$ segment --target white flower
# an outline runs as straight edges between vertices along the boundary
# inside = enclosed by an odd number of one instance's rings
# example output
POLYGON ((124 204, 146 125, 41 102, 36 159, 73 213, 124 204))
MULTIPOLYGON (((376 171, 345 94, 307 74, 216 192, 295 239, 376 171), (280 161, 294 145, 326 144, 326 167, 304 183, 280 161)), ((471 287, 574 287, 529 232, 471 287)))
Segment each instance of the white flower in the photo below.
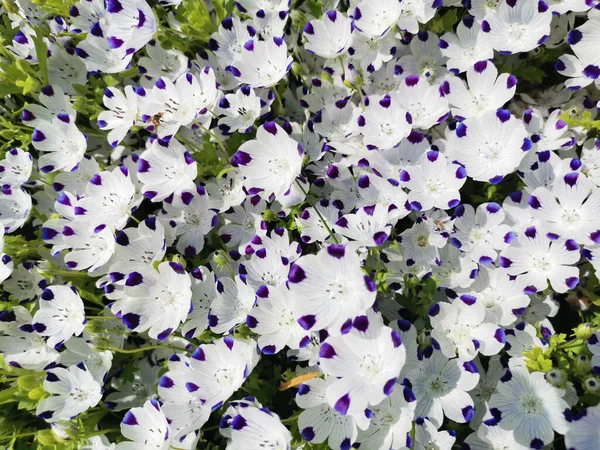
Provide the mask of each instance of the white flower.
MULTIPOLYGON (((477 62, 487 60, 493 58, 493 49, 489 43, 489 39, 487 34, 483 33, 473 17, 467 16, 457 25, 456 34, 451 33, 447 33, 441 36, 439 44, 442 54, 448 58, 447 65, 449 71, 465 72, 477 62)), ((471 4, 476 5, 475 0, 471 4)))
POLYGON ((147 148, 140 156, 138 163, 138 171, 137 176, 143 187, 143 192, 145 196, 156 202, 161 201, 172 194, 178 194, 187 189, 191 191, 195 189, 194 179, 197 175, 197 167, 196 162, 187 151, 185 147, 175 139, 168 141, 156 139, 148 144, 147 148))
POLYGON ((472 361, 462 362, 455 358, 451 359, 446 358, 441 352, 434 350, 423 356, 416 371, 409 375, 415 395, 418 400, 415 412, 416 416, 427 417, 437 427, 442 425, 444 416, 455 422, 464 423, 472 419, 475 413, 473 406, 474 404, 468 392, 475 388, 479 380, 479 374, 476 366, 472 361))
POLYGON ((410 75, 403 79, 399 87, 396 91, 401 105, 409 112, 412 120, 412 126, 419 129, 426 130, 437 124, 444 122, 449 117, 449 110, 448 101, 445 97, 445 92, 436 85, 432 85, 424 78, 414 75, 410 75))
POLYGON ((258 344, 264 354, 274 354, 287 347, 297 349, 309 342, 309 333, 299 325, 294 316, 296 297, 284 287, 265 287, 257 292, 257 304, 247 313, 246 322, 251 330, 259 335, 258 344))
POLYGON ((48 422, 55 422, 63 420, 70 420, 90 408, 96 406, 102 397, 101 386, 93 377, 82 362, 75 366, 71 366, 67 369, 61 368, 54 368, 47 371, 43 386, 46 391, 53 395, 40 401, 36 409, 36 415, 48 422))
POLYGON ((0 184, 5 185, 9 185, 19 187, 29 180, 31 173, 33 161, 33 156, 29 153, 24 151, 19 148, 13 148, 6 153, 5 159, 0 161, 0 184))
POLYGON ((398 93, 393 93, 382 95, 376 95, 369 97, 369 104, 363 113, 357 118, 358 129, 363 136, 363 143, 370 149, 380 149, 385 150, 393 147, 410 134, 411 130, 412 118, 409 112, 403 106, 403 102, 398 93))
POLYGON ((120 425, 122 435, 133 442, 124 441, 117 445, 117 450, 129 450, 145 448, 150 448, 158 450, 169 450, 171 438, 170 435, 171 429, 163 412, 158 401, 154 399, 150 399, 144 403, 143 407, 136 407, 129 410, 125 415, 120 425))
POLYGON ((514 431, 514 438, 519 444, 533 448, 541 448, 553 441, 555 431, 564 435, 568 428, 563 412, 569 407, 563 398, 564 392, 550 385, 546 380, 542 372, 529 373, 526 368, 516 368, 507 371, 498 384, 497 391, 489 400, 490 412, 501 428, 514 431))
POLYGON ((292 437, 290 433, 281 422, 278 416, 265 408, 260 408, 253 406, 249 406, 246 408, 240 409, 238 414, 231 419, 231 428, 228 433, 229 441, 227 448, 229 450, 257 450, 261 448, 269 448, 275 450, 286 450, 291 448, 291 443, 292 437))
POLYGON ((414 450, 428 450, 432 448, 439 450, 451 450, 456 440, 455 434, 454 430, 444 431, 446 430, 439 431, 436 425, 426 418, 419 417, 416 422, 415 433, 415 437, 414 450))
POLYGON ((274 37, 266 41, 250 40, 245 43, 242 52, 241 58, 237 61, 227 67, 227 69, 237 80, 254 88, 267 87, 271 87, 277 84, 287 73, 293 60, 287 53, 287 46, 284 40, 279 37, 274 37))
POLYGON ((78 129, 74 122, 73 118, 64 114, 59 114, 50 121, 44 121, 38 124, 32 135, 32 144, 34 148, 41 152, 46 152, 39 157, 38 162, 41 171, 46 173, 58 170, 63 170, 70 171, 80 162, 87 148, 86 138, 78 129))
POLYGON ((304 36, 306 40, 305 50, 314 53, 325 58, 335 58, 343 55, 348 49, 352 42, 352 30, 351 25, 352 21, 335 10, 330 10, 324 14, 322 20, 313 20, 307 23, 304 29, 304 36))
POLYGON ((147 331, 150 338, 164 340, 178 327, 180 323, 185 321, 191 308, 191 281, 189 276, 182 266, 173 262, 164 262, 158 265, 158 271, 152 268, 130 273, 127 278, 122 298, 116 301, 111 308, 123 321, 128 328, 137 332, 147 331))
POLYGON ((482 30, 489 35, 489 42, 494 49, 502 53, 514 53, 530 51, 543 44, 550 34, 550 24, 553 14, 548 10, 548 6, 544 1, 530 0, 518 0, 514 1, 501 1, 496 11, 486 15, 482 23, 482 30))
POLYGON ((457 230, 452 236, 450 240, 452 244, 466 253, 471 260, 483 265, 488 265, 494 263, 498 256, 498 252, 507 248, 516 239, 516 235, 508 224, 503 224, 505 214, 500 205, 492 202, 479 205, 476 210, 470 205, 462 205, 455 209, 454 216, 458 218, 453 222, 457 230))
POLYGON ((339 335, 344 328, 349 328, 354 317, 363 314, 374 303, 376 294, 376 287, 373 281, 361 270, 359 258, 349 246, 333 244, 322 250, 316 255, 305 255, 298 259, 290 268, 288 285, 291 291, 303 301, 296 303, 295 314, 298 321, 305 330, 314 330, 327 329, 330 334, 339 335))
POLYGON ((600 208, 600 192, 588 178, 576 172, 571 172, 554 181, 550 189, 543 187, 536 188, 531 194, 528 201, 533 216, 543 222, 544 230, 554 233, 565 239, 572 239, 580 244, 589 245, 600 243, 600 223, 597 212, 600 208))
POLYGON ((430 151, 421 157, 419 164, 408 167, 400 172, 400 180, 409 191, 408 200, 411 208, 416 211, 427 211, 433 208, 449 209, 458 206, 460 199, 460 189, 466 181, 465 168, 455 163, 449 163, 444 155, 437 151, 430 151))
POLYGON ((293 183, 301 170, 304 152, 301 146, 285 132, 286 131, 274 122, 268 122, 257 130, 257 139, 247 142, 241 145, 234 157, 241 176, 245 177, 244 184, 251 195, 258 193, 266 198, 273 193, 277 199, 282 196, 291 189, 293 183))
POLYGON ((98 128, 111 130, 107 137, 109 143, 112 147, 116 147, 125 137, 130 128, 136 124, 138 112, 138 97, 147 95, 144 90, 136 90, 131 85, 124 88, 124 94, 119 89, 110 87, 106 88, 103 98, 103 103, 109 110, 101 112, 98 117, 98 128))
POLYGON ((600 405, 590 406, 583 410, 575 420, 569 424, 568 429, 565 435, 565 445, 568 449, 581 450, 594 450, 600 439, 600 435, 598 427, 600 420, 600 405))
POLYGON ((257 118, 261 115, 261 98, 257 96, 255 90, 248 86, 244 86, 231 94, 227 94, 221 98, 215 111, 216 113, 224 115, 218 122, 219 129, 225 133, 229 133, 240 132, 245 133, 251 131, 257 118))
POLYGON ((351 330, 342 336, 330 337, 321 345, 319 367, 327 376, 338 377, 327 389, 326 396, 329 404, 334 410, 343 415, 360 416, 365 414, 365 409, 370 405, 377 405, 393 392, 397 379, 406 359, 406 351, 397 332, 386 326, 383 326, 381 317, 373 314, 358 316, 352 321, 351 330))
POLYGON ((377 2, 373 2, 368 0, 364 0, 359 2, 353 12, 354 24, 356 28, 365 34, 372 37, 378 37, 383 36, 399 17, 401 10, 400 0, 382 0, 377 2))
POLYGON ((295 399, 298 406, 303 409, 298 418, 298 428, 302 437, 307 441, 314 444, 319 444, 327 441, 330 448, 348 448, 357 440, 357 425, 354 416, 341 414, 329 406, 327 399, 327 389, 337 380, 331 376, 326 379, 316 378, 307 381, 299 386, 295 399))
POLYGON ((495 112, 489 112, 479 116, 470 117, 457 125, 455 133, 451 134, 448 143, 450 156, 464 165, 468 176, 476 181, 483 181, 495 184, 501 181, 503 177, 513 172, 519 165, 525 154, 532 146, 522 121, 512 116, 508 110, 499 110, 495 112))
POLYGON ((99 383, 103 383, 105 377, 112 365, 113 354, 108 350, 101 351, 95 348, 82 338, 72 338, 65 342, 66 350, 60 353, 60 363, 66 366, 72 366, 83 363, 90 372, 95 380, 99 383))
POLYGON ((48 337, 47 341, 49 345, 53 347, 63 343, 73 336, 78 336, 83 332, 86 321, 83 302, 74 287, 64 286, 49 286, 42 294, 39 301, 39 309, 35 314, 33 318, 33 328, 42 336, 48 337))
POLYGON ((413 226, 401 233, 402 240, 399 242, 404 251, 404 257, 408 265, 432 264, 439 254, 438 250, 446 245, 447 240, 436 228, 435 222, 424 217, 417 219, 413 226))
POLYGON ((442 88, 445 97, 452 106, 451 110, 454 116, 465 118, 476 116, 502 108, 515 94, 517 82, 517 78, 512 75, 505 73, 499 75, 495 66, 486 60, 476 62, 466 70, 468 88, 459 77, 452 77, 443 83, 442 88))
POLYGON ((548 280, 556 292, 563 293, 575 287, 579 282, 579 270, 574 266, 580 258, 579 246, 576 242, 559 238, 554 240, 533 227, 529 227, 518 239, 517 244, 510 247, 501 253, 499 262, 509 275, 522 277, 527 284, 526 291, 532 293, 545 290, 548 285, 548 280))
POLYGON ((254 305, 256 296, 254 289, 246 284, 238 275, 234 280, 225 277, 218 279, 216 287, 216 297, 211 304, 208 319, 211 330, 216 333, 227 333, 237 326, 246 322, 246 317, 254 305))
POLYGON ((465 361, 471 361, 479 352, 487 356, 494 355, 501 351, 505 343, 505 332, 494 323, 485 322, 485 306, 474 297, 464 294, 449 303, 440 302, 430 308, 429 315, 432 327, 431 336, 439 346, 446 357, 451 358, 458 354, 459 359, 465 361))

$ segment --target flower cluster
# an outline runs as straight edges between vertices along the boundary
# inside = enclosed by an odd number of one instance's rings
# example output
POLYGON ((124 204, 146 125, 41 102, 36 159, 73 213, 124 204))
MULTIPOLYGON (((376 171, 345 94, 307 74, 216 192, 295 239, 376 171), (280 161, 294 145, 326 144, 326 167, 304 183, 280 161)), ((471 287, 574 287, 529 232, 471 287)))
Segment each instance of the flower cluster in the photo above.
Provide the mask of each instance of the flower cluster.
POLYGON ((0 5, 0 296, 0 446, 10 448, 113 450, 140 449, 330 449, 350 450, 550 449, 598 450, 600 422, 600 119, 600 4, 595 0, 465 0, 9 0, 0 5))

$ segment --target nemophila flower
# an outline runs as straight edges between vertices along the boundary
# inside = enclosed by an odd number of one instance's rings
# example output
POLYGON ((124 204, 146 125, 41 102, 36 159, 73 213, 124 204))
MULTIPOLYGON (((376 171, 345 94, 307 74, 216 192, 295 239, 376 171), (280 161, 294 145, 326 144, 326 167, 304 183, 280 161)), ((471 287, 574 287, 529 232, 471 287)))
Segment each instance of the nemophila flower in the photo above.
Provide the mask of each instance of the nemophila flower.
POLYGON ((443 78, 448 73, 445 64, 446 59, 442 54, 438 45, 438 38, 433 32, 419 32, 416 37, 412 39, 409 46, 411 54, 403 56, 398 60, 394 70, 394 74, 403 78, 413 75, 417 75, 432 83, 443 78))
POLYGON ((87 148, 86 138, 78 129, 74 122, 74 119, 67 115, 58 115, 50 121, 45 121, 38 124, 32 135, 32 144, 37 151, 44 152, 38 159, 38 164, 41 171, 46 173, 58 170, 63 170, 70 171, 80 162, 87 148))
POLYGON ((515 325, 513 329, 507 331, 506 335, 507 345, 508 343, 506 352, 510 357, 508 364, 510 368, 525 367, 525 353, 530 352, 533 348, 538 347, 545 351, 549 346, 538 337, 536 328, 531 324, 523 322, 520 322, 515 325))
POLYGON ((511 279, 504 270, 495 268, 493 266, 488 268, 480 267, 477 277, 465 292, 474 296, 485 306, 485 315, 484 322, 496 323, 502 326, 507 326, 511 325, 530 303, 530 298, 524 291, 526 284, 525 280, 519 277, 514 280, 511 279))
POLYGON ((533 0, 519 0, 515 1, 501 1, 498 6, 496 12, 487 14, 481 25, 483 32, 488 33, 490 45, 496 50, 506 54, 530 51, 543 44, 550 34, 550 24, 552 16, 545 2, 533 0))
POLYGON ((424 154, 431 149, 431 145, 424 135, 418 132, 412 131, 407 138, 401 140, 400 143, 392 148, 376 152, 371 152, 368 159, 371 167, 387 179, 399 180, 401 171, 407 167, 416 165, 424 154))
POLYGON ((580 89, 594 83, 598 87, 598 80, 600 73, 600 61, 597 53, 590 51, 589 47, 597 45, 600 32, 597 19, 593 19, 587 21, 580 26, 570 31, 568 37, 568 42, 575 55, 566 54, 559 57, 555 65, 555 69, 561 74, 571 78, 565 82, 565 86, 572 90, 580 89))
POLYGON ((461 205, 453 212, 456 219, 454 223, 456 231, 449 240, 452 244, 463 251, 474 261, 483 265, 490 265, 496 260, 499 251, 506 249, 517 238, 509 225, 504 224, 505 214, 500 205, 492 202, 479 205, 476 210, 470 205, 461 205))
POLYGON ((258 11, 252 22, 252 26, 255 30, 257 35, 264 40, 275 37, 283 37, 285 33, 284 29, 288 20, 289 15, 287 10, 273 11, 258 11))
POLYGON ((60 172, 56 174, 52 185, 55 191, 60 192, 64 191, 80 197, 84 194, 87 185, 92 176, 102 171, 98 163, 94 157, 86 154, 75 168, 70 172, 60 172))
POLYGON ((175 49, 164 49, 156 40, 152 40, 144 47, 148 56, 141 57, 138 62, 138 69, 143 76, 141 81, 145 87, 149 87, 155 83, 156 79, 164 76, 169 79, 174 80, 184 73, 188 67, 189 62, 187 57, 181 52, 175 49))
POLYGON ((32 209, 32 197, 24 190, 20 187, 12 187, 9 185, 3 185, 0 194, 0 223, 4 228, 6 232, 11 233, 24 225, 32 209))
POLYGON ((70 251, 64 255, 65 264, 68 268, 74 270, 83 270, 87 269, 91 272, 98 270, 109 261, 115 250, 115 242, 112 230, 103 224, 94 225, 84 220, 71 222, 61 219, 52 219, 44 223, 42 230, 44 242, 52 245, 52 253, 57 254, 66 249, 70 251))
POLYGON ((259 335, 258 344, 264 354, 274 354, 287 347, 294 349, 300 348, 308 338, 309 333, 301 327, 296 320, 294 314, 296 298, 284 287, 268 287, 259 289, 256 305, 250 310, 246 319, 246 323, 251 330, 259 335))
MULTIPOLYGON (((447 65, 449 71, 455 71, 459 73, 465 72, 477 62, 491 59, 493 56, 493 49, 489 43, 488 35, 484 33, 472 17, 467 16, 456 26, 456 34, 452 33, 447 33, 441 36, 439 43, 442 55, 448 58, 447 65)), ((471 3, 474 5, 475 1, 471 3)))
POLYGON ((157 29, 158 25, 157 20, 152 9, 145 0, 108 0, 106 6, 106 18, 108 25, 106 32, 107 40, 111 49, 117 49, 124 48, 128 55, 142 48, 151 40, 157 29))
POLYGON ((205 189, 209 195, 209 204, 211 209, 216 210, 220 212, 224 212, 235 206, 242 204, 246 196, 243 190, 243 184, 241 179, 237 176, 235 170, 219 178, 216 179, 211 182, 206 183, 205 189))
POLYGON ((163 225, 154 216, 150 216, 134 228, 127 228, 118 232, 115 239, 115 243, 114 254, 105 267, 108 271, 111 282, 119 284, 125 284, 128 273, 137 272, 146 268, 155 262, 161 261, 165 254, 166 249, 165 232, 163 225))
POLYGON ((575 145, 575 138, 565 121, 560 118, 560 111, 557 110, 552 112, 545 121, 544 126, 539 135, 539 139, 535 143, 537 152, 544 152, 548 150, 568 150, 575 145))
POLYGON ((47 338, 47 342, 49 346, 54 347, 64 342, 73 336, 78 336, 83 332, 86 321, 83 302, 75 289, 68 286, 49 286, 42 294, 39 301, 39 309, 35 314, 33 318, 33 328, 38 334, 47 338))
POLYGON ((363 141, 367 148, 385 150, 393 147, 410 134, 411 130, 412 118, 409 112, 403 106, 403 102, 398 94, 394 93, 381 96, 371 96, 367 107, 363 113, 357 118, 358 130, 363 136, 363 141))
POLYGON ((239 272, 244 275, 244 279, 246 283, 256 290, 280 286, 284 285, 287 281, 289 269, 289 265, 284 263, 280 255, 275 252, 268 251, 263 248, 253 253, 248 261, 240 264, 239 268, 239 272))
POLYGON ((446 244, 447 240, 436 228, 436 224, 426 218, 420 218, 414 223, 412 227, 402 232, 401 237, 400 245, 404 250, 404 257, 408 265, 421 264, 431 264, 439 255, 438 250, 446 244))
POLYGON ((110 442, 106 436, 102 435, 103 436, 94 436, 87 439, 82 445, 81 450, 115 450, 117 444, 110 442))
POLYGON ((400 2, 397 0, 385 0, 375 3, 364 0, 359 2, 353 12, 354 26, 359 30, 365 34, 372 37, 379 37, 385 34, 399 17, 401 10, 400 2))
POLYGON ((293 59, 287 54, 287 46, 284 40, 279 37, 274 37, 266 41, 250 40, 244 45, 240 59, 227 67, 227 69, 237 80, 254 88, 267 87, 271 87, 278 83, 286 74, 290 68, 293 59))
POLYGON ((194 191, 195 187, 194 179, 197 175, 197 167, 196 163, 184 146, 175 139, 168 141, 156 139, 148 143, 147 148, 140 156, 138 163, 138 169, 137 176, 143 187, 142 191, 145 196, 155 202, 161 201, 173 194, 177 195, 186 190, 194 191))
POLYGON ((400 104, 410 113, 413 128, 425 130, 433 126, 446 120, 449 114, 449 108, 448 103, 438 86, 430 85, 425 79, 416 75, 412 75, 404 78, 396 92, 399 96, 400 104))
POLYGON ((76 119, 77 113, 71 104, 69 96, 65 95, 62 89, 58 86, 49 85, 44 87, 40 92, 38 99, 40 104, 30 104, 26 106, 21 114, 21 119, 24 125, 35 127, 45 122, 52 122, 53 119, 60 116, 67 121, 66 117, 74 121, 76 119))
POLYGON ((33 158, 31 154, 19 148, 13 148, 7 152, 4 159, 0 161, 0 183, 3 185, 8 185, 16 187, 19 187, 29 180, 31 174, 33 162, 33 158))
POLYGON ((337 380, 331 376, 325 379, 319 378, 311 379, 300 385, 295 398, 297 405, 303 409, 298 418, 298 428, 302 437, 307 441, 314 444, 320 444, 327 441, 329 448, 337 449, 348 448, 355 443, 358 435, 355 417, 348 415, 343 415, 329 406, 327 399, 327 389, 337 380))
POLYGON ((113 303, 111 310, 121 318, 126 326, 133 331, 140 332, 148 331, 148 335, 154 339, 165 339, 178 327, 180 323, 185 321, 191 308, 191 281, 189 276, 182 266, 176 263, 164 262, 158 265, 158 270, 152 268, 130 273, 127 278, 122 298, 113 303))
POLYGON ((493 419, 488 420, 480 425, 476 433, 473 433, 466 438, 462 446, 465 450, 486 450, 492 448, 522 450, 526 450, 532 447, 519 444, 515 440, 513 431, 501 428, 493 419))
POLYGON ((362 175, 358 180, 358 185, 360 198, 357 204, 358 207, 369 207, 375 205, 380 209, 386 211, 390 219, 400 219, 408 215, 410 211, 406 207, 408 196, 396 179, 386 179, 379 176, 369 175, 362 175))
POLYGON ((499 110, 495 112, 488 112, 480 116, 473 116, 458 124, 454 133, 450 135, 448 143, 450 156, 463 164, 469 177, 476 181, 490 182, 495 184, 501 181, 503 177, 513 172, 519 165, 525 154, 532 146, 522 121, 514 117, 506 110, 499 110))
POLYGON ((290 268, 288 285, 293 294, 303 301, 296 303, 295 315, 302 328, 309 330, 327 329, 330 334, 339 335, 348 325, 355 316, 363 314, 375 301, 376 287, 373 281, 361 270, 359 258, 349 246, 334 244, 321 250, 315 255, 305 255, 299 258, 290 268))
MULTIPOLYGON (((348 49, 348 53, 353 61, 357 62, 363 70, 369 73, 373 73, 382 68, 383 64, 393 59, 397 51, 397 41, 391 32, 382 37, 371 37, 359 32, 353 32, 351 45, 348 49)), ((391 88, 386 91, 391 91, 391 88)))
POLYGON ((600 405, 586 407, 572 422, 568 424, 568 429, 565 435, 565 445, 568 449, 581 450, 593 450, 597 444, 600 437, 597 424, 600 422, 600 405))
POLYGON ((470 361, 476 356, 478 352, 488 356, 497 354, 505 346, 505 332, 493 322, 485 322, 485 305, 472 296, 463 294, 449 303, 440 302, 430 308, 429 315, 433 329, 431 335, 444 355, 449 358, 454 357, 457 353, 460 360, 470 361))
POLYGON ((75 207, 75 214, 82 219, 90 221, 94 225, 104 225, 117 230, 123 228, 129 219, 131 213, 142 201, 142 197, 136 194, 136 188, 132 182, 126 167, 121 166, 111 171, 103 171, 92 176, 86 187, 85 195, 75 207))
POLYGON ((336 228, 339 233, 348 238, 353 239, 359 245, 363 245, 369 247, 380 246, 387 240, 396 221, 384 206, 376 205, 362 207, 354 214, 347 214, 341 217, 336 223, 336 228))
POLYGON ((529 373, 525 368, 515 368, 507 371, 498 384, 496 393, 491 397, 489 404, 491 414, 502 429, 514 430, 514 438, 519 444, 533 448, 542 448, 554 439, 554 431, 563 434, 568 430, 568 424, 563 414, 568 406, 563 398, 564 392, 554 387, 547 382, 542 372, 529 373))
POLYGON ((282 423, 277 415, 266 408, 258 408, 250 405, 246 408, 240 409, 238 414, 231 419, 231 426, 227 448, 231 450, 251 450, 265 448, 277 450, 290 450, 292 437, 290 433, 282 423))
POLYGON ((593 355, 591 361, 592 369, 595 374, 600 374, 600 331, 595 331, 593 335, 589 337, 587 341, 587 345, 589 350, 593 355))
POLYGON ((416 399, 410 388, 398 385, 390 395, 377 405, 369 408, 372 415, 368 430, 360 430, 358 440, 364 448, 387 448, 397 450, 408 447, 416 403, 416 399))
POLYGON ((377 405, 392 393, 406 357, 406 351, 397 332, 381 324, 381 318, 371 314, 356 317, 346 329, 350 329, 345 335, 328 337, 321 345, 319 367, 326 375, 339 378, 327 388, 326 396, 330 406, 342 415, 360 416, 365 414, 365 409, 370 405, 377 405))
POLYGON ((450 450, 456 441, 456 434, 454 430, 444 431, 446 430, 439 431, 436 425, 426 418, 419 417, 416 421, 414 448, 416 450, 426 450, 433 448, 440 450, 450 450))
POLYGON ((258 14, 260 10, 267 12, 272 12, 287 11, 291 5, 289 0, 239 0, 236 4, 236 6, 241 13, 247 13, 253 16, 258 14))
POLYGON ((277 198, 283 196, 291 187, 301 170, 304 151, 300 145, 286 133, 286 131, 274 122, 268 122, 257 130, 257 139, 246 142, 240 146, 233 159, 240 172, 240 176, 245 178, 244 184, 251 195, 258 194, 267 197, 272 194, 277 198))
POLYGON ((215 300, 211 303, 208 319, 211 330, 216 333, 227 333, 237 326, 245 322, 247 315, 255 304, 256 294, 253 288, 245 283, 240 276, 236 276, 234 280, 224 277, 219 279, 216 286, 217 292, 215 300))
POLYGON ((255 30, 246 22, 242 22, 237 16, 234 16, 223 19, 219 25, 217 32, 212 34, 208 45, 217 57, 220 63, 225 67, 233 64, 241 58, 244 44, 250 40, 254 36, 255 30))
POLYGON ((573 266, 580 260, 579 245, 572 240, 567 240, 560 238, 554 239, 533 227, 529 227, 524 233, 520 235, 516 244, 503 251, 500 256, 500 266, 504 268, 510 276, 521 276, 527 284, 526 290, 532 293, 546 289, 549 281, 553 290, 559 293, 564 293, 576 286, 579 282, 579 269, 573 266))
POLYGON ((88 72, 118 73, 127 69, 131 62, 133 56, 133 52, 127 54, 127 48, 122 45, 117 48, 112 48, 104 33, 105 32, 99 24, 95 29, 95 34, 91 33, 87 35, 85 39, 78 44, 76 48, 76 54, 85 65, 88 72))
POLYGON ((192 294, 192 304, 193 310, 188 316, 188 320, 182 327, 182 334, 187 338, 195 337, 199 335, 208 328, 208 316, 211 303, 216 299, 217 295, 214 276, 206 267, 200 266, 191 272, 192 286, 191 284, 192 294))
POLYGON ((316 204, 316 208, 308 207, 295 219, 301 233, 301 240, 305 243, 311 243, 317 241, 326 241, 331 242, 330 230, 335 231, 335 224, 340 216, 340 210, 331 204, 327 200, 323 200, 316 204), (329 228, 329 230, 325 227, 326 223, 329 228))
POLYGON ((150 399, 144 403, 143 407, 136 407, 129 410, 124 416, 120 426, 122 435, 133 442, 125 441, 117 444, 117 450, 131 450, 144 447, 159 450, 169 450, 171 441, 171 429, 157 399, 150 399))
POLYGON ((147 95, 143 89, 136 92, 132 86, 126 86, 123 93, 118 88, 110 87, 106 88, 103 98, 103 102, 109 111, 102 111, 98 117, 98 127, 103 130, 111 130, 107 136, 107 140, 112 147, 116 147, 125 137, 130 128, 136 124, 138 112, 138 97, 147 95))
POLYGON ((74 337, 65 342, 65 348, 67 349, 60 353, 59 363, 67 367, 83 363, 90 372, 93 378, 99 383, 103 383, 105 377, 112 365, 113 354, 108 350, 100 351, 82 338, 76 338, 74 337))
POLYGON ((254 90, 248 86, 244 86, 232 94, 227 94, 221 98, 215 111, 218 114, 225 115, 218 120, 219 129, 225 133, 229 133, 240 132, 245 133, 252 129, 256 120, 261 115, 261 99, 256 94, 254 90))
POLYGON ((417 211, 427 211, 433 208, 449 209, 458 205, 460 201, 460 195, 459 191, 466 181, 466 175, 464 167, 454 163, 449 164, 445 156, 437 151, 430 151, 421 157, 419 164, 406 168, 400 172, 400 179, 405 187, 409 190, 408 201, 411 208, 417 211))
POLYGON ((436 262, 432 267, 432 272, 435 276, 441 288, 455 289, 460 287, 465 289, 472 284, 476 278, 478 273, 478 268, 477 264, 467 257, 455 247, 451 245, 445 245, 439 252, 439 256, 436 262))
POLYGON ((261 215, 266 207, 266 202, 257 196, 246 198, 241 205, 232 207, 234 209, 224 215, 225 223, 219 230, 219 235, 222 241, 230 248, 239 248, 242 252, 256 235, 265 235, 267 226, 261 215))
POLYGON ((65 93, 71 95, 77 93, 73 87, 74 84, 85 84, 87 80, 87 70, 83 61, 77 56, 75 51, 71 48, 65 49, 59 46, 53 46, 51 42, 48 47, 49 48, 48 63, 48 79, 51 86, 62 88, 65 93))
POLYGON ((306 40, 305 49, 322 57, 327 58, 335 58, 344 54, 348 49, 352 42, 352 21, 337 11, 331 10, 324 14, 322 19, 309 21, 304 28, 304 37, 306 40))
POLYGON ((544 187, 539 187, 532 192, 527 203, 532 209, 532 215, 542 221, 544 230, 554 233, 566 239, 572 239, 581 244, 593 244, 600 240, 600 223, 597 218, 597 212, 600 207, 600 192, 588 178, 576 172, 571 172, 554 181, 551 189, 544 187))
POLYGON ((440 427, 445 417, 455 422, 462 423, 470 421, 474 417, 473 401, 467 392, 475 388, 479 380, 479 374, 473 361, 463 362, 456 358, 450 359, 446 358, 441 352, 434 350, 429 356, 423 355, 417 370, 410 375, 413 392, 418 400, 414 415, 421 417, 427 417, 436 427, 440 427))
POLYGON ((165 202, 163 206, 165 213, 165 217, 175 224, 174 233, 178 236, 177 249, 180 253, 190 257, 197 255, 204 247, 205 235, 215 226, 217 218, 215 213, 209 209, 209 199, 203 186, 199 186, 193 191, 184 190, 181 194, 175 196, 171 202, 165 202))
POLYGON ((439 6, 437 2, 433 2, 426 0, 409 0, 401 2, 400 16, 397 22, 397 26, 401 29, 413 34, 417 34, 419 30, 419 24, 425 24, 434 17, 437 7, 439 6))
POLYGON ((105 399, 105 405, 113 411, 117 412, 134 407, 142 406, 146 400, 156 397, 156 382, 159 373, 162 369, 161 365, 156 364, 148 358, 143 358, 132 363, 134 369, 132 378, 127 378, 127 373, 117 372, 111 381, 110 386, 114 391, 107 395, 105 399))
POLYGON ((469 66, 466 70, 468 88, 458 77, 450 77, 442 86, 445 97, 452 106, 451 110, 454 116, 465 118, 476 116, 502 108, 515 95, 517 80, 513 75, 505 73, 499 75, 495 66, 488 61, 484 60, 475 63, 473 66, 469 66))
POLYGON ((44 390, 53 395, 40 401, 36 409, 36 415, 48 422, 55 422, 63 420, 70 420, 90 408, 96 406, 102 397, 101 385, 96 381, 83 363, 67 368, 53 368, 48 371, 43 384, 44 390))
POLYGON ((72 6, 70 10, 71 26, 71 32, 77 34, 89 32, 93 25, 104 20, 106 13, 106 7, 103 0, 80 0, 72 6))
POLYGON ((141 110, 141 114, 146 114, 149 121, 155 113, 160 113, 160 120, 156 132, 159 138, 169 139, 183 126, 189 126, 199 116, 203 116, 215 106, 219 93, 216 84, 215 74, 208 66, 197 75, 188 72, 181 75, 173 82, 167 78, 162 77, 157 79, 152 92, 156 104, 149 105, 148 111, 141 110))
POLYGON ((209 410, 216 410, 239 388, 257 364, 260 355, 255 341, 251 339, 247 342, 234 339, 230 337, 226 337, 207 344, 199 345, 189 359, 189 370, 181 374, 179 369, 167 372, 159 381, 159 386, 166 390, 184 388, 196 398, 201 399, 209 410), (183 382, 183 386, 178 385, 183 382))
MULTIPOLYGON (((3 289, 11 294, 16 299, 20 301, 33 299, 41 294, 47 283, 45 279, 41 276, 39 271, 43 266, 29 262, 25 262, 18 265, 17 269, 12 272, 10 278, 2 282, 3 289)), ((2 251, 2 246, 0 243, 0 254, 2 251)), ((4 234, 2 228, 0 235, 4 234)))
POLYGON ((300 243, 293 241, 290 242, 290 237, 287 229, 277 227, 267 236, 255 236, 250 244, 253 250, 258 250, 263 247, 268 252, 278 254, 285 266, 286 265, 298 259, 302 253, 302 249, 300 243))
POLYGON ((5 361, 9 366, 39 371, 58 360, 59 354, 55 349, 47 344, 45 340, 33 327, 33 319, 30 312, 24 306, 15 306, 11 309, 8 309, 0 313, 0 331, 2 331, 2 335, 0 335, 0 347, 5 361))

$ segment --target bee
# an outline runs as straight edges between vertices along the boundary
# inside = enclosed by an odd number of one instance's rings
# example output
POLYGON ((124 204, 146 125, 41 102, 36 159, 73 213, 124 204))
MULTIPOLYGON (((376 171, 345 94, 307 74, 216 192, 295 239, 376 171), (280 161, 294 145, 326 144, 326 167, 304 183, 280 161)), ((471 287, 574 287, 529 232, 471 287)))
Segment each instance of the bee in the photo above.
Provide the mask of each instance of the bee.
POLYGON ((161 111, 153 116, 151 122, 152 124, 155 128, 155 132, 157 131, 160 124, 160 121, 163 115, 163 114, 161 111))

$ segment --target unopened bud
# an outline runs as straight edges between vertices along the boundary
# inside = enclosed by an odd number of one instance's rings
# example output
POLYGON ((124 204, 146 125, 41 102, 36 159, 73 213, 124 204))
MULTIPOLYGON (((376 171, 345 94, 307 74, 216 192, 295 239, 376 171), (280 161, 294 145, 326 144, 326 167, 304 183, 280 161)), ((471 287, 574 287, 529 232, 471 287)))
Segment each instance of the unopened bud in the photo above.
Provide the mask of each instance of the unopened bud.
POLYGON ((592 325, 589 323, 585 323, 578 325, 574 330, 574 334, 578 339, 587 340, 593 333, 592 325))
POLYGON ((584 380, 583 385, 585 390, 592 393, 595 393, 600 391, 600 380, 597 378, 599 377, 591 376, 584 380))
POLYGON ((552 369, 547 373, 545 377, 548 382, 553 386, 559 388, 564 388, 566 384, 567 378, 566 374, 562 370, 558 369, 552 369))

